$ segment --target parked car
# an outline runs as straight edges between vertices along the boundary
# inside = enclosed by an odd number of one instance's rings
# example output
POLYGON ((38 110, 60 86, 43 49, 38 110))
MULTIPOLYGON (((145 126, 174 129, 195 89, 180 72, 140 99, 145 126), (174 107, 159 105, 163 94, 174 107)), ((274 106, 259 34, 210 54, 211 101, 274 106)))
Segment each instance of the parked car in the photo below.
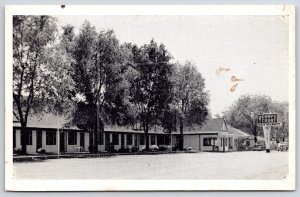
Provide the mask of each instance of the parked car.
POLYGON ((190 153, 195 153, 198 152, 191 147, 187 147, 185 152, 190 153))
MULTIPOLYGON (((153 151, 152 152, 160 150, 158 149, 160 148, 156 145, 150 145, 149 147, 149 151, 153 151)), ((146 151, 146 146, 145 146, 143 147, 142 147, 141 151, 146 151)))
POLYGON ((288 151, 288 143, 286 142, 281 142, 279 143, 278 143, 277 147, 277 151, 288 151))
POLYGON ((161 151, 165 151, 169 148, 168 147, 167 145, 159 145, 159 149, 157 150, 161 151))
POLYGON ((41 154, 46 154, 46 150, 42 148, 40 148, 36 151, 41 154))
POLYGON ((261 145, 254 145, 252 149, 254 151, 263 151, 264 149, 265 148, 261 145))

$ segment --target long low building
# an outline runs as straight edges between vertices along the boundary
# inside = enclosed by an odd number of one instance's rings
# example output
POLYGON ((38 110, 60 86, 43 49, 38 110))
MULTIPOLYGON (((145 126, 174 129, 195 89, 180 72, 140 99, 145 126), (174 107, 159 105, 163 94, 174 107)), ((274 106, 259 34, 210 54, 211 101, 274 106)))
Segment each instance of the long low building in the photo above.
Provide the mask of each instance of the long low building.
MULTIPOLYGON (((83 130, 75 126, 68 126, 68 120, 63 117, 55 116, 51 114, 46 114, 39 116, 33 116, 29 117, 26 130, 22 132, 28 132, 28 138, 26 141, 27 146, 26 147, 27 153, 34 154, 43 149, 48 153, 59 153, 57 152, 68 153, 82 151, 89 152, 94 137, 93 134, 83 130)), ((194 150, 203 151, 221 151, 225 152, 230 151, 237 151, 240 140, 251 136, 226 124, 222 118, 221 118, 207 120, 201 127, 190 127, 184 130, 184 147, 190 147, 194 150)), ((100 152, 109 151, 117 151, 123 148, 130 148, 135 147, 140 150, 144 147, 146 140, 149 140, 149 145, 166 146, 175 146, 179 143, 180 131, 173 132, 172 135, 163 132, 161 128, 157 127, 150 128, 148 139, 146 139, 143 131, 130 127, 110 127, 105 127, 104 132, 100 134, 98 142, 98 149, 100 152)), ((13 144, 14 150, 21 150, 21 135, 22 135, 20 123, 14 120, 13 131, 13 144)))

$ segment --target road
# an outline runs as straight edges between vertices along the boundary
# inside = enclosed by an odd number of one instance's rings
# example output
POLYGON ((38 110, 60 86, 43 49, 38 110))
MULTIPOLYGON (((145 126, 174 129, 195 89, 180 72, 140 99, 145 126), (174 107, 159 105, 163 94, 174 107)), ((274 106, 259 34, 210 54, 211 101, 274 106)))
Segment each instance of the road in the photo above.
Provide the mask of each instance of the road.
POLYGON ((251 151, 247 152, 211 153, 207 152, 171 154, 151 155, 121 155, 112 157, 104 158, 64 159, 51 159, 40 162, 33 162, 13 163, 14 179, 215 179, 241 179, 252 180, 263 179, 267 180, 282 179, 288 174, 288 152, 272 152, 268 154, 263 151, 259 152, 251 151))

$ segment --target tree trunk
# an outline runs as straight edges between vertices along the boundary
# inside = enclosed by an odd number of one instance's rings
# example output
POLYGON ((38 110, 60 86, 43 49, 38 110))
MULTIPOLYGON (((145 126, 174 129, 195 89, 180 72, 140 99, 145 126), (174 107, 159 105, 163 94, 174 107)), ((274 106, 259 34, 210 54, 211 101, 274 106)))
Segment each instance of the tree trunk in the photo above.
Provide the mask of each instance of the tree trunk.
POLYGON ((255 125, 253 132, 254 138, 254 142, 257 143, 257 127, 255 125))
POLYGON ((148 132, 149 126, 147 123, 144 128, 145 130, 144 129, 145 135, 145 141, 146 147, 146 151, 149 151, 149 137, 148 132))
POLYGON ((98 140, 98 135, 99 137, 98 133, 98 129, 100 128, 96 127, 95 132, 93 133, 95 133, 94 137, 95 137, 94 141, 95 143, 93 147, 93 151, 94 153, 98 153, 98 143, 99 145, 98 140))
POLYGON ((26 147, 28 139, 28 132, 26 130, 26 126, 24 129, 22 126, 21 131, 21 154, 25 154, 23 155, 27 154, 27 149, 26 147))
POLYGON ((94 151, 93 146, 94 148, 94 140, 93 136, 94 134, 94 130, 93 129, 89 129, 89 133, 90 137, 89 138, 89 149, 90 153, 93 153, 94 151))
POLYGON ((99 65, 100 67, 99 69, 98 64, 98 53, 96 53, 96 59, 95 64, 97 77, 96 98, 96 128, 94 132, 95 132, 95 138, 94 153, 98 153, 98 140, 100 125, 100 92, 101 84, 100 86, 101 64, 99 65))
POLYGON ((183 130, 183 119, 184 118, 180 117, 180 133, 179 144, 179 148, 182 152, 183 148, 183 137, 184 139, 183 130))
MULTIPOLYGON (((95 127, 96 125, 95 130, 95 138, 94 142, 95 140, 94 149, 94 153, 98 153, 99 135, 100 137, 101 124, 100 113, 99 100, 98 102, 97 100, 96 107, 96 123, 95 127)), ((98 100, 98 98, 96 99, 98 100)))
POLYGON ((29 137, 28 134, 26 127, 26 124, 25 123, 21 123, 21 154, 25 154, 23 155, 27 154, 27 147, 26 147, 28 140, 29 137))
MULTIPOLYGON (((100 128, 97 130, 99 131, 98 136, 98 143, 100 143, 100 138, 102 138, 102 143, 104 143, 103 146, 104 144, 104 150, 106 150, 106 142, 105 144, 104 142, 104 138, 103 140, 104 136, 103 137, 104 129, 104 125, 102 121, 98 121, 100 122, 99 125, 100 128)), ((98 149, 98 145, 97 148, 97 153, 99 150, 98 149)))

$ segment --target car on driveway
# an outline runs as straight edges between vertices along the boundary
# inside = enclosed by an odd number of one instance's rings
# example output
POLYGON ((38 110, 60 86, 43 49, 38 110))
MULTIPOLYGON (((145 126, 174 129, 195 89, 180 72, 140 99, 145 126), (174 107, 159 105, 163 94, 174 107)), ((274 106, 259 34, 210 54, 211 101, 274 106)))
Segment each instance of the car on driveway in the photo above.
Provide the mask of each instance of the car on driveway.
MULTIPOLYGON (((154 152, 158 151, 159 149, 160 148, 156 145, 150 145, 149 147, 149 151, 154 152)), ((146 151, 146 147, 144 145, 141 150, 142 152, 146 151)))
POLYGON ((265 148, 261 145, 256 145, 251 149, 254 151, 263 151, 264 149, 265 148))
POLYGON ((288 151, 288 143, 286 142, 281 142, 279 143, 278 143, 277 147, 277 151, 288 151))

